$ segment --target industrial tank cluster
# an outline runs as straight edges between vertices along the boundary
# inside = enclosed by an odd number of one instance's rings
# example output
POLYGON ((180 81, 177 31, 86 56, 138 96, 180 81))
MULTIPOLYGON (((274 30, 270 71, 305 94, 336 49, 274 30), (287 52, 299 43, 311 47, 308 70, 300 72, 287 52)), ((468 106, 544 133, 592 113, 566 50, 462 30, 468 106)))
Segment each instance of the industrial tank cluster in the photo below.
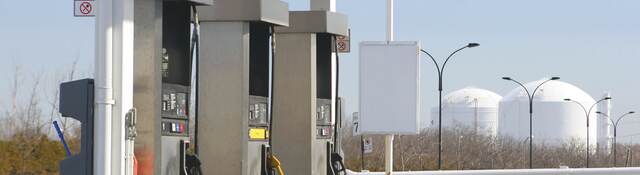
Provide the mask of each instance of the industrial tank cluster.
MULTIPOLYGON (((529 100, 527 94, 522 87, 516 87, 503 97, 488 90, 472 87, 467 87, 462 89, 451 92, 444 97, 442 107, 443 128, 461 127, 471 129, 477 133, 492 136, 505 136, 524 141, 529 137, 529 100)), ((564 100, 570 98, 584 105, 590 105, 595 103, 595 99, 581 89, 571 84, 560 81, 552 81, 540 87, 533 99, 533 137, 543 143, 551 145, 558 145, 576 139, 582 140, 586 138, 586 118, 585 113, 580 106, 564 100)), ((589 123, 590 144, 594 145, 598 143, 604 147, 608 145, 610 134, 608 130, 610 124, 596 114, 597 109, 604 113, 608 113, 610 109, 610 103, 605 103, 591 111, 589 123)), ((430 123, 426 127, 438 128, 438 106, 432 108, 430 123)), ((545 79, 524 84, 529 89, 533 89, 545 79)))

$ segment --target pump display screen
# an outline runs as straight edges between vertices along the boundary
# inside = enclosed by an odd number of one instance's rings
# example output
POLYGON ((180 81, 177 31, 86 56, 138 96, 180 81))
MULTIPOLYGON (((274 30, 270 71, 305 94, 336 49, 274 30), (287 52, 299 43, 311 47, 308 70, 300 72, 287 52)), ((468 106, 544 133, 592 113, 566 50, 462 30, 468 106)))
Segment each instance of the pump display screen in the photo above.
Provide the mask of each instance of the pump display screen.
POLYGON ((171 118, 186 118, 188 117, 187 98, 187 93, 181 92, 174 92, 168 91, 167 93, 163 93, 162 98, 162 106, 163 116, 165 116, 171 118))
POLYGON ((268 124, 267 117, 268 116, 267 109, 267 103, 254 103, 256 104, 251 104, 249 107, 249 121, 250 125, 259 126, 265 125, 268 124))

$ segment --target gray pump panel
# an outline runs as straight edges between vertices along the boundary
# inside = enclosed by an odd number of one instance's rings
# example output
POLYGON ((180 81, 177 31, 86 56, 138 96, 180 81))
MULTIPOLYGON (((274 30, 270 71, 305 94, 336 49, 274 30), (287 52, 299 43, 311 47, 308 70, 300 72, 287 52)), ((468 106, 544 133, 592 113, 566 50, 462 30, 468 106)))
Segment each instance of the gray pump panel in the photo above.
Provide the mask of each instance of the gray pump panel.
POLYGON ((270 65, 272 26, 288 26, 288 4, 279 0, 215 0, 214 5, 198 7, 200 22, 200 49, 197 67, 197 89, 196 112, 198 116, 198 126, 196 130, 197 141, 200 148, 198 154, 202 161, 203 174, 261 175, 268 173, 266 154, 269 150, 270 117, 269 113, 270 81, 270 65))
POLYGON ((93 79, 85 79, 63 83, 60 85, 60 102, 59 111, 63 117, 69 117, 77 120, 81 122, 81 149, 79 153, 75 155, 66 158, 60 162, 60 175, 81 175, 92 174, 93 170, 93 144, 94 122, 94 83, 93 79))
POLYGON ((335 160, 341 162, 341 157, 334 148, 333 141, 335 134, 336 116, 331 115, 337 110, 334 106, 335 101, 339 102, 334 96, 332 89, 336 84, 333 78, 337 72, 332 70, 332 65, 334 61, 335 36, 348 35, 348 20, 346 16, 340 13, 325 11, 291 11, 289 15, 289 27, 276 27, 276 39, 279 44, 276 48, 275 74, 277 78, 274 82, 275 87, 274 98, 274 114, 278 119, 274 121, 274 125, 287 127, 274 127, 273 132, 273 151, 280 159, 285 168, 285 174, 333 175, 344 171, 342 163, 334 168, 335 160))

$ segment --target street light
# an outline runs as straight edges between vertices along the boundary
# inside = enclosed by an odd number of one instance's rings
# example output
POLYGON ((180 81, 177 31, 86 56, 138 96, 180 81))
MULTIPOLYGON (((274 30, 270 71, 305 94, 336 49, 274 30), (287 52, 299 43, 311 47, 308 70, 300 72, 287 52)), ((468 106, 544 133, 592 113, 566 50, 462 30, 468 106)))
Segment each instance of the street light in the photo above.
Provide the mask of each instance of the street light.
POLYGON ((609 100, 612 98, 610 97, 604 97, 604 98, 599 100, 592 105, 591 106, 587 112, 587 110, 584 105, 581 104, 581 103, 574 100, 568 98, 563 100, 573 102, 577 104, 584 110, 587 120, 586 124, 587 128, 587 139, 586 137, 587 144, 586 149, 587 147, 586 156, 586 167, 589 168, 590 144, 589 139, 589 116, 591 112, 592 109, 599 103, 605 100, 609 100))
POLYGON ((479 44, 477 43, 468 43, 468 44, 461 48, 456 50, 449 55, 445 60, 441 67, 436 60, 431 54, 426 51, 422 49, 421 48, 421 52, 425 53, 428 57, 429 56, 434 63, 437 69, 438 76, 438 80, 439 102, 439 109, 438 116, 439 114, 438 133, 438 170, 442 170, 442 155, 441 157, 442 151, 442 98, 443 84, 442 86, 443 72, 445 67, 450 58, 458 52, 462 50, 467 48, 471 48, 479 46, 479 44))
POLYGON ((632 111, 626 113, 622 115, 614 122, 612 118, 606 114, 599 111, 596 111, 597 114, 600 114, 606 117, 611 123, 614 127, 614 136, 612 145, 613 149, 613 167, 614 167, 618 166, 616 164, 617 159, 616 150, 617 132, 617 128, 618 124, 621 120, 623 118, 628 115, 633 114, 636 112, 632 111))
POLYGON ((521 83, 509 77, 502 77, 503 80, 512 81, 514 82, 523 88, 527 94, 529 103, 529 125, 530 123, 529 132, 529 161, 529 168, 531 169, 533 168, 532 163, 532 159, 533 151, 532 146, 533 148, 533 135, 532 130, 533 124, 532 126, 533 110, 533 99, 538 89, 544 84, 550 81, 554 80, 558 80, 561 78, 559 77, 553 77, 541 83, 534 89, 532 93, 530 93, 528 89, 521 83))

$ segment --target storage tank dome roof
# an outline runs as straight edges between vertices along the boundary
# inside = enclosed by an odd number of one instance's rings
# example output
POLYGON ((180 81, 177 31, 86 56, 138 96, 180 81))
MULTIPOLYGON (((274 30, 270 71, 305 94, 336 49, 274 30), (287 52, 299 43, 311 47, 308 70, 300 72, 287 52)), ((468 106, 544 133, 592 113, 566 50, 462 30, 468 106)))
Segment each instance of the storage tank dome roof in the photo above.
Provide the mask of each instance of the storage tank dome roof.
POLYGON ((468 87, 451 92, 444 96, 443 101, 443 106, 472 107, 490 107, 497 108, 499 103, 502 98, 502 96, 488 90, 472 87, 468 87))
MULTIPOLYGON (((581 89, 571 84, 562 81, 554 80, 546 83, 541 86, 536 93, 534 97, 534 101, 563 101, 568 98, 583 103, 595 103, 595 100, 587 93, 581 89)), ((502 102, 510 101, 523 100, 528 100, 527 94, 522 87, 518 86, 512 90, 503 97, 502 102)), ((550 79, 546 78, 524 84, 531 94, 536 87, 545 81, 550 79)))

